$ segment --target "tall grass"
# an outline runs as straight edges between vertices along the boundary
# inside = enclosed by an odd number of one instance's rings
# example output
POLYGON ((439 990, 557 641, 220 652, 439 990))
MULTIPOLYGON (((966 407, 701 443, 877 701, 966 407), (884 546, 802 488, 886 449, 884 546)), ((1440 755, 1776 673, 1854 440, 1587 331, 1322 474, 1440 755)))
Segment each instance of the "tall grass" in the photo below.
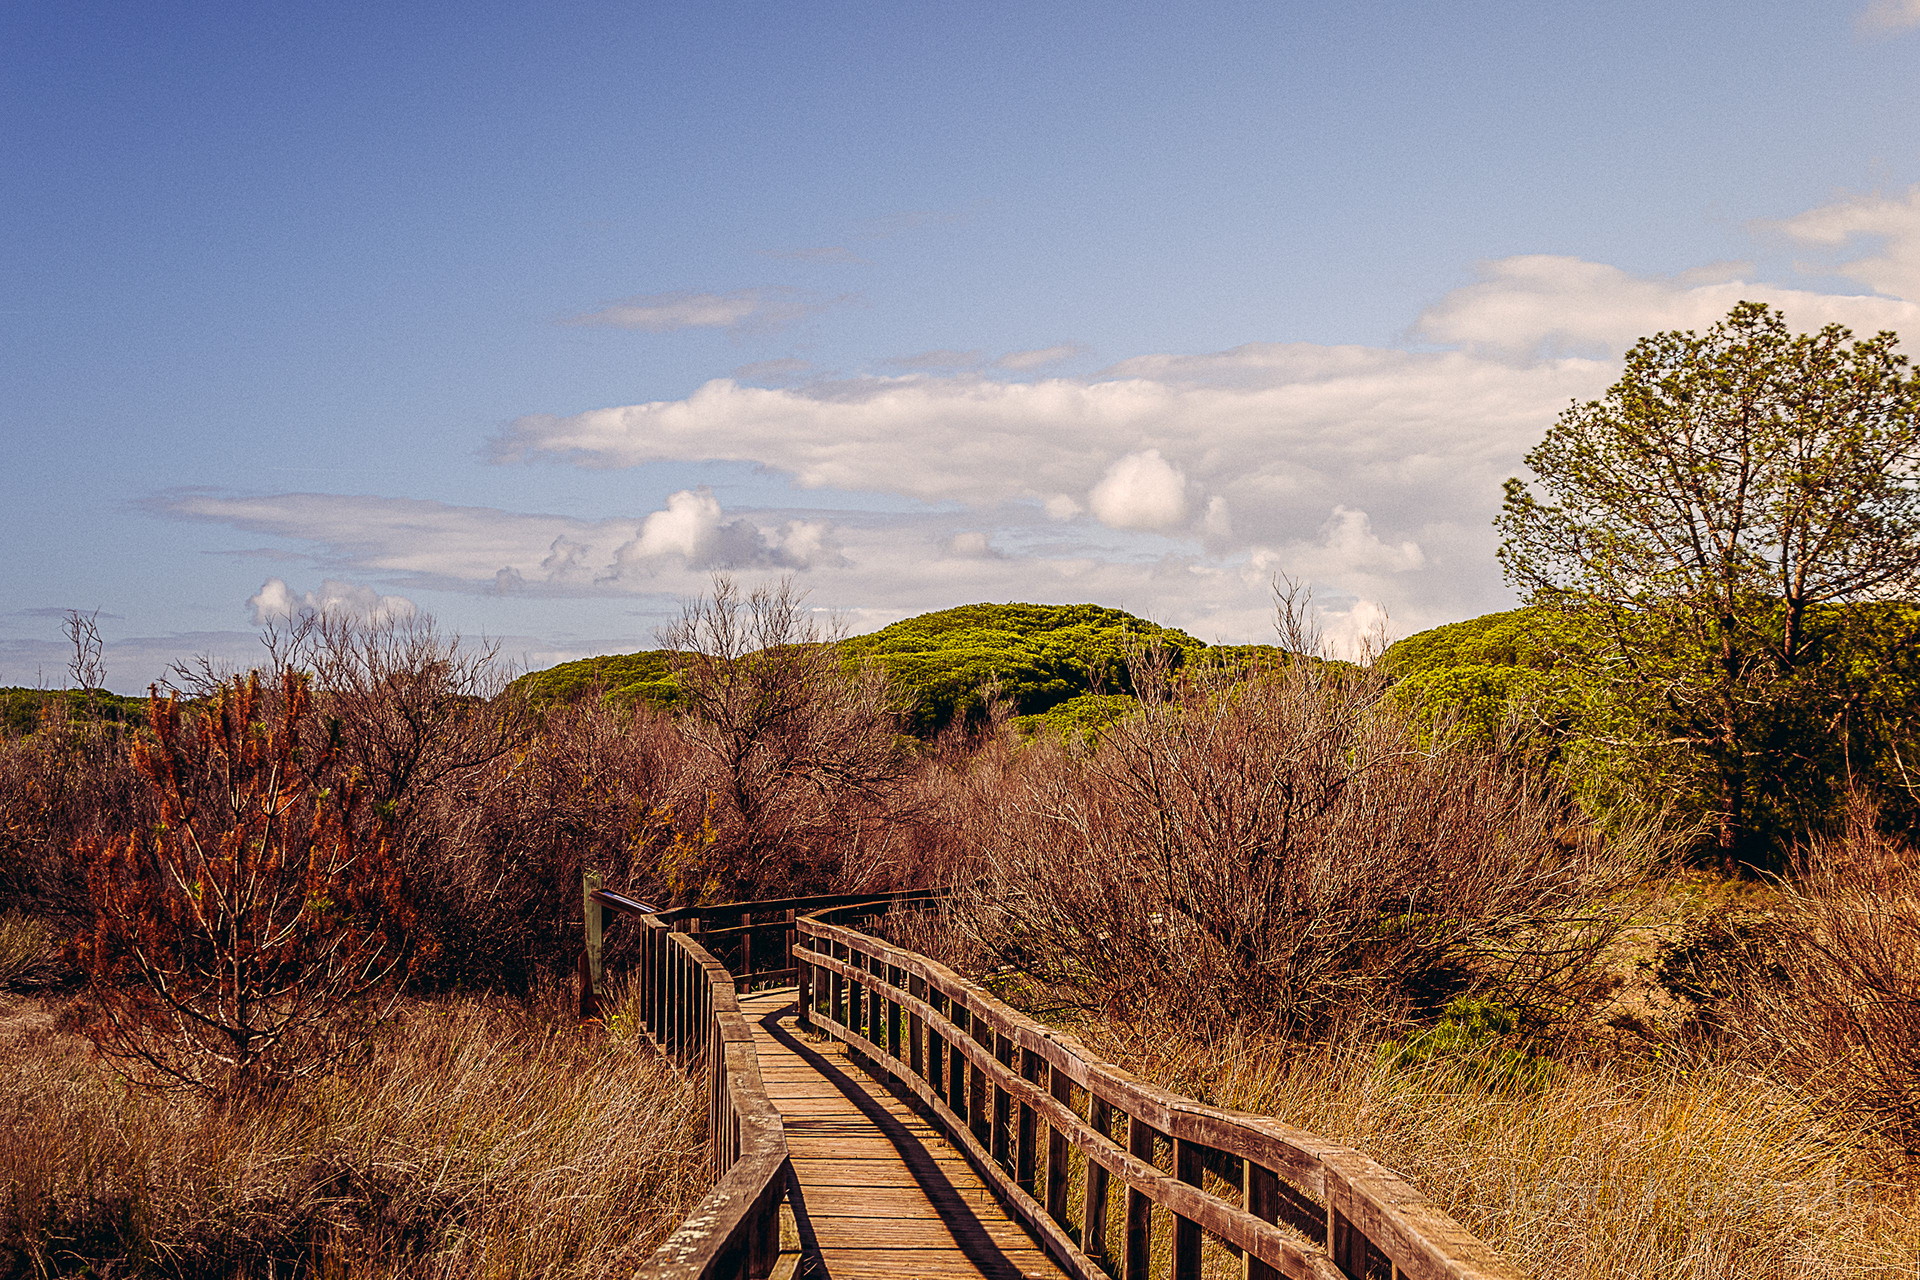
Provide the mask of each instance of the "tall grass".
POLYGON ((357 1062, 330 1076, 295 1082, 278 1091, 211 1101, 191 1093, 159 1094, 131 1087, 48 1019, 17 1015, 0 1030, 0 1148, 0 1273, 46 1275, 430 1277, 584 1277, 631 1273, 705 1192, 704 1106, 698 1088, 638 1042, 590 1039, 552 1004, 545 1007, 465 1000, 406 1004, 357 1062))
POLYGON ((1163 1030, 1095 1021, 1073 1029, 1095 1051, 1168 1088, 1220 1105, 1275 1116, 1361 1150, 1409 1178, 1426 1196, 1504 1252, 1520 1273, 1546 1280, 1829 1280, 1838 1277, 1909 1280, 1920 1255, 1920 1197, 1882 1177, 1856 1138, 1822 1123, 1802 1097, 1728 1064, 1563 1064, 1541 1088, 1500 1090, 1476 1085, 1449 1062, 1398 1070, 1363 1042, 1305 1048, 1239 1034, 1211 1041, 1170 1037, 1163 1030))

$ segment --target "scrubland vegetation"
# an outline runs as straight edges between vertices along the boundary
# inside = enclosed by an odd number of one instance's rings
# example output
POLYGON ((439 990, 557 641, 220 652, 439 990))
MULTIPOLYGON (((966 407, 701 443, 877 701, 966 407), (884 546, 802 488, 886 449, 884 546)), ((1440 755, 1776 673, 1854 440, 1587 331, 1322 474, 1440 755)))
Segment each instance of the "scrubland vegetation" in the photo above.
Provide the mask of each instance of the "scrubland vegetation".
POLYGON ((486 655, 469 655, 427 626, 357 627, 315 619, 278 669, 238 683, 203 673, 143 726, 85 720, 58 703, 0 754, 5 779, 8 914, 0 916, 0 970, 17 994, 6 1038, 7 1236, 14 1271, 77 1274, 593 1274, 644 1255, 698 1195, 702 1106, 695 1087, 619 1036, 583 1036, 555 992, 578 956, 577 880, 590 864, 644 898, 723 899, 943 882, 957 890, 946 915, 902 927, 1110 1057, 1197 1097, 1266 1112, 1347 1140, 1403 1171, 1538 1275, 1892 1275, 1920 1246, 1911 1216, 1920 1024, 1920 898, 1901 838, 1862 807, 1823 842, 1806 844, 1803 875, 1777 883, 1686 869, 1691 829, 1652 807, 1592 815, 1573 785, 1511 732, 1487 742, 1385 661, 1367 667, 1301 656, 1313 639, 1283 610, 1281 645, 1203 662, 1149 631, 1084 731, 1016 723, 992 687, 924 738, 908 734, 907 699, 881 668, 807 635, 792 595, 719 587, 672 634, 671 679, 681 690, 666 708, 594 687, 537 702, 490 686, 486 655), (154 870, 185 864, 185 833, 258 850, 282 840, 283 901, 307 907, 319 846, 405 901, 405 957, 366 942, 389 909, 327 889, 338 908, 311 936, 356 938, 376 963, 283 1068, 265 1053, 251 1065, 170 1032, 125 950, 171 919, 175 957, 193 958, 179 911, 141 910, 167 896, 154 870), (124 1050, 143 1034, 199 1065, 180 1073, 124 1050))
POLYGON ((14 1274, 571 1275, 629 1270, 699 1195, 703 1109, 695 1088, 618 1032, 574 1027, 557 992, 579 956, 581 870, 659 904, 925 886, 949 890, 940 909, 883 924, 1141 1074, 1208 1101, 1273 1114, 1359 1147, 1399 1169, 1533 1276, 1906 1277, 1920 1257, 1920 861, 1915 845, 1920 571, 1920 393, 1885 339, 1799 338, 1747 303, 1711 332, 1647 339, 1608 400, 1571 408, 1530 462, 1549 501, 1510 487, 1502 553, 1529 607, 1412 637, 1364 662, 1333 661, 1312 636, 1310 602, 1282 587, 1275 646, 1216 647, 1098 606, 977 605, 924 616, 851 641, 819 634, 786 585, 743 593, 724 576, 648 651, 505 680, 493 661, 420 622, 368 626, 325 615, 272 635, 259 673, 189 670, 138 715, 99 692, 97 653, 76 617, 75 692, 9 701, 0 768, 0 1091, 0 1262, 14 1274))

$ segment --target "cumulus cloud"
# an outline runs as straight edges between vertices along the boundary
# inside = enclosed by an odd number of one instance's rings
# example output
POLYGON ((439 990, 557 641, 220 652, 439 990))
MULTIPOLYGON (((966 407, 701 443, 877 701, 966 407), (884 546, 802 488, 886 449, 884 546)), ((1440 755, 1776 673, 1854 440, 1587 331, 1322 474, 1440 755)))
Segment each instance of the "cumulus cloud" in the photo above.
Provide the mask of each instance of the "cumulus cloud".
POLYGON ((1089 494, 1088 505, 1094 516, 1112 529, 1169 531, 1185 523, 1188 513, 1186 476, 1165 460, 1155 448, 1116 459, 1089 494))
POLYGON ((720 328, 735 334, 776 331, 799 319, 855 300, 850 293, 827 299, 812 299, 793 289, 783 287, 743 288, 726 293, 674 292, 628 298, 562 321, 569 326, 618 328, 659 333, 696 328, 720 328))
POLYGON ((382 594, 370 586, 337 579, 325 579, 317 591, 295 593, 282 578, 273 577, 266 580, 258 592, 246 601, 254 626, 294 620, 304 616, 338 617, 376 624, 413 618, 418 612, 414 602, 403 596, 382 594))
POLYGON ((1387 611, 1401 633, 1509 604, 1493 555, 1500 484, 1570 401, 1599 395, 1618 374, 1623 349, 1646 332, 1708 326, 1741 298, 1772 302, 1802 329, 1837 320, 1861 331, 1920 328, 1920 193, 1844 199, 1758 230, 1836 262, 1819 270, 1858 281, 1868 295, 1758 282, 1752 263, 1718 263, 1668 276, 1639 275, 1570 256, 1530 255, 1493 261, 1414 320, 1414 348, 1255 342, 1216 352, 1143 354, 1082 377, 1041 373, 1063 348, 1008 354, 987 367, 974 352, 921 353, 916 372, 765 387, 719 378, 683 398, 518 419, 493 444, 498 462, 556 460, 594 469, 737 461, 787 475, 797 486, 892 498, 834 514, 723 510, 711 491, 681 488, 655 512, 599 521, 382 498, 286 494, 263 499, 192 491, 168 498, 172 513, 309 541, 314 559, 381 579, 550 595, 700 591, 710 567, 804 573, 816 599, 876 619, 976 599, 1096 600, 1151 614, 1209 639, 1257 639, 1267 632, 1266 586, 1277 571, 1310 578, 1326 599, 1348 601, 1327 624, 1354 643, 1387 611))
POLYGON ((978 530, 968 530, 955 533, 948 541, 947 549, 951 555, 963 558, 989 558, 998 554, 992 546, 988 533, 978 530))
MULTIPOLYGON (((804 517, 728 516, 710 490, 704 487, 673 493, 662 509, 641 518, 588 521, 570 517, 377 496, 290 494, 248 497, 203 490, 172 494, 157 505, 161 513, 311 542, 320 558, 434 587, 502 594, 592 595, 650 586, 656 578, 720 569, 807 569, 833 563, 841 553, 832 521, 804 517)), ((412 603, 339 580, 329 580, 318 593, 295 594, 280 579, 271 579, 248 604, 261 616, 286 617, 303 608, 382 610, 397 616, 412 603)))
POLYGON ((1872 0, 1856 17, 1856 26, 1862 31, 1881 34, 1891 34, 1920 27, 1920 0, 1872 0))
MULTIPOLYGON (((1920 187, 1910 188, 1903 199, 1876 195, 1856 197, 1810 211, 1775 224, 1768 224, 1801 245, 1842 249, 1862 239, 1876 245, 1880 251, 1844 261, 1832 268, 1837 274, 1867 285, 1878 293, 1901 299, 1920 299, 1920 187)), ((1912 0, 1910 9, 1920 16, 1920 0, 1912 0)))
POLYGON ((1029 371, 1066 360, 1085 353, 1088 349, 1078 342, 1065 342, 1043 348, 1006 353, 993 361, 994 367, 1019 372, 1029 371))

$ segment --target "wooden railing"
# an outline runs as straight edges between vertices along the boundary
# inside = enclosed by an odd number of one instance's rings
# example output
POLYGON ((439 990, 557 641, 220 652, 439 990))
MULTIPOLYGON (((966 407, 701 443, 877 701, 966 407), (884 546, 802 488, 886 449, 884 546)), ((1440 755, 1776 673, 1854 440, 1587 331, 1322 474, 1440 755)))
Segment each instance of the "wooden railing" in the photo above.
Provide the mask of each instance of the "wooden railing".
POLYGON ((634 1016, 654 1044, 680 1067, 705 1078, 714 1187, 640 1272, 648 1280, 759 1280, 792 1269, 797 1255, 780 1253, 781 1216, 787 1193, 789 1165, 782 1118, 766 1096, 751 1028, 739 1011, 737 993, 755 985, 791 982, 796 972, 793 956, 797 912, 835 908, 871 914, 925 894, 837 895, 659 911, 648 904, 599 888, 598 877, 589 874, 585 887, 586 947, 582 955, 580 1003, 583 1019, 603 1016, 607 992, 601 968, 602 933, 611 916, 624 916, 640 926, 639 962, 630 978, 634 1016))
POLYGON ((1089 1280, 1146 1280, 1155 1270, 1176 1280, 1201 1280, 1208 1239, 1251 1280, 1279 1275, 1308 1280, 1515 1280, 1519 1273, 1399 1176, 1356 1151, 1268 1118, 1210 1107, 1144 1083, 1092 1054, 1072 1038, 1019 1014, 984 989, 933 961, 832 920, 842 914, 828 910, 795 919, 800 1021, 828 1033, 915 1093, 998 1196, 1068 1273, 1089 1280))

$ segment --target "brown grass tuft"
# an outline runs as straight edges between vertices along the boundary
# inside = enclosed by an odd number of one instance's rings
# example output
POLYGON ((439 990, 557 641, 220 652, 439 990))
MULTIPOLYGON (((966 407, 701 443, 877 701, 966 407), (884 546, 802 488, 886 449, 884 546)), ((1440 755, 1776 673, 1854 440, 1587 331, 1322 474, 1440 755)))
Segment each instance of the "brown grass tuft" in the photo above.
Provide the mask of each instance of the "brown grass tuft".
POLYGON ((0 1274, 143 1274, 173 1276, 581 1277, 631 1273, 705 1192, 704 1104, 695 1086, 632 1040, 594 1040, 564 1017, 557 1001, 541 1008, 471 1000, 409 1003, 377 1036, 366 1059, 326 1077, 227 1102, 134 1089, 25 1001, 0 1018, 0 1187, 0 1274))

